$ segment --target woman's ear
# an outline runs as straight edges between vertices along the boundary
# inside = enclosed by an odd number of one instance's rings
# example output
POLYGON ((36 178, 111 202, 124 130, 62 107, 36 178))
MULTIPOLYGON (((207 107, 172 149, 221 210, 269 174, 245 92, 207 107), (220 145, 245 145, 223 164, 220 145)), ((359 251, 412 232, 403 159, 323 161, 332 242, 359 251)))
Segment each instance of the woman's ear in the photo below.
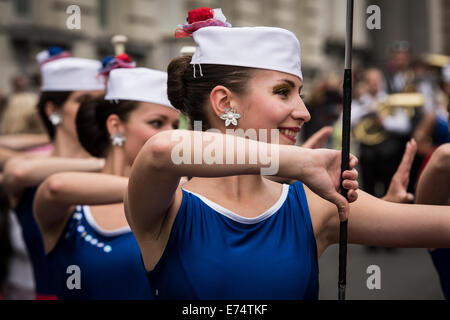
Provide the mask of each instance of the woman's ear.
POLYGON ((115 114, 110 114, 112 115, 109 115, 106 121, 106 125, 109 135, 112 136, 113 134, 124 133, 125 129, 122 121, 119 117, 119 116, 115 114))
POLYGON ((56 107, 52 101, 47 101, 45 105, 45 113, 48 119, 53 113, 60 111, 57 109, 60 109, 56 107))
POLYGON ((223 86, 219 85, 219 86, 214 87, 210 94, 210 103, 214 114, 218 117, 225 113, 225 108, 230 109, 233 107, 239 108, 234 104, 234 95, 230 90, 223 86))

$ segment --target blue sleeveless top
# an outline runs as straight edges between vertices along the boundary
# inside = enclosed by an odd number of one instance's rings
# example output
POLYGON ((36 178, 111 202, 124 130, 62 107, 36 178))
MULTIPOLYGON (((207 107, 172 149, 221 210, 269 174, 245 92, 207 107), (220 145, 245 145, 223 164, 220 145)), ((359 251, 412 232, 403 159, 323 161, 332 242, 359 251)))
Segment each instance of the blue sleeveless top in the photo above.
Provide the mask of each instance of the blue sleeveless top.
POLYGON ((434 144, 439 146, 439 145, 450 142, 450 134, 449 127, 448 118, 443 116, 441 113, 437 113, 435 121, 435 125, 433 135, 433 140, 434 144))
POLYGON ((175 219, 167 245, 162 256, 154 269, 147 274, 156 299, 205 299, 220 300, 247 299, 251 300, 300 299, 318 299, 318 266, 317 249, 305 193, 301 182, 290 185, 285 184, 280 198, 269 210, 255 218, 241 217, 200 195, 184 190, 181 206, 175 219))
POLYGON ((69 220, 55 247, 47 256, 55 272, 57 293, 59 299, 79 299, 88 300, 92 299, 135 300, 152 299, 152 294, 143 265, 139 247, 133 234, 128 226, 114 231, 106 231, 99 227, 92 216, 89 206, 77 206, 69 220), (80 288, 75 287, 77 274, 80 288), (79 267, 79 273, 75 270, 71 266, 79 267))
POLYGON ((440 279, 441 287, 444 295, 447 300, 450 300, 450 248, 439 248, 429 252, 431 256, 435 267, 439 275, 440 279))
POLYGON ((33 203, 38 186, 26 188, 17 206, 14 211, 15 211, 22 229, 23 238, 32 264, 35 282, 35 290, 38 298, 41 296, 56 296, 56 291, 53 285, 53 276, 46 258, 42 237, 38 226, 33 215, 33 203))

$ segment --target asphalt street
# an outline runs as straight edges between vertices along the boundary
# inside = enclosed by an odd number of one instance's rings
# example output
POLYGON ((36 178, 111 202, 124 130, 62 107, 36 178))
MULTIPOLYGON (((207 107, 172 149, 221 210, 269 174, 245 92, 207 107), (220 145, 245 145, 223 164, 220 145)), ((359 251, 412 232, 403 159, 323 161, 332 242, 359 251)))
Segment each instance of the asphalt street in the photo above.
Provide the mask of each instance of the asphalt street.
MULTIPOLYGON (((439 300, 444 299, 440 286, 438 274, 435 270, 430 256, 426 249, 392 249, 378 248, 373 252, 368 250, 365 246, 355 245, 348 245, 347 278, 346 300, 355 300, 402 299, 411 300, 421 299, 428 300, 439 300), (374 273, 367 273, 367 268, 371 265, 377 265, 380 269, 380 289, 368 289, 367 281, 374 273)), ((337 299, 338 267, 338 245, 333 245, 319 258, 319 267, 320 289, 319 298, 324 300, 337 299)))

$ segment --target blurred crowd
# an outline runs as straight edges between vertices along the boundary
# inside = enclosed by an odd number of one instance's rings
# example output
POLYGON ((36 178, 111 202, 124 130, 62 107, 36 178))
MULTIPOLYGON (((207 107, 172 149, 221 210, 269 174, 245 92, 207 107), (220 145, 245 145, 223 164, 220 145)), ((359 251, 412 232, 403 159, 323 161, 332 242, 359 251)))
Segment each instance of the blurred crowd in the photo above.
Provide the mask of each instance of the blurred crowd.
MULTIPOLYGON (((383 68, 356 66, 353 71, 352 104, 352 151, 359 159, 360 188, 378 197, 385 195, 391 179, 401 160, 406 143, 413 137, 417 143, 417 152, 411 170, 408 191, 413 192, 415 183, 421 170, 435 149, 441 144, 450 142, 449 126, 450 64, 449 57, 438 55, 425 55, 413 61, 408 42, 401 41, 394 44, 390 50, 390 59, 383 68)), ((311 121, 305 124, 303 131, 303 141, 324 126, 333 126, 333 132, 328 142, 327 147, 340 149, 342 97, 342 77, 334 74, 326 74, 318 78, 313 88, 306 98, 306 104, 311 114, 311 121)))

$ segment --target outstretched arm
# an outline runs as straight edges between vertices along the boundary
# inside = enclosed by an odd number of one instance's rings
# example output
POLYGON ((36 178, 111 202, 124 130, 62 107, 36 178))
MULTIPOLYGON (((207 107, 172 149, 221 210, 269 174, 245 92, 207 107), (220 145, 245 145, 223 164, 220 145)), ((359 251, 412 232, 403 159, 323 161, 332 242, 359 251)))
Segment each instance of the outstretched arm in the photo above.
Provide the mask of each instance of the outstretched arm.
MULTIPOLYGON (((345 218, 348 211, 348 201, 338 193, 340 176, 340 151, 321 149, 314 150, 293 146, 286 146, 266 143, 226 134, 209 132, 197 132, 185 130, 172 130, 159 133, 150 138, 141 150, 134 162, 131 172, 125 206, 127 218, 137 237, 145 235, 154 240, 158 238, 167 213, 171 209, 177 212, 177 208, 172 209, 180 177, 184 176, 203 177, 217 177, 252 174, 261 175, 261 168, 269 166, 259 157, 253 161, 248 161, 253 155, 265 154, 272 160, 270 164, 279 166, 276 175, 302 181, 323 197, 338 206, 341 218, 345 218), (211 155, 214 150, 216 163, 210 157, 205 159, 204 155, 211 155), (242 156, 242 162, 236 161, 242 156)), ((354 170, 344 172, 344 187, 350 189, 357 189, 356 174, 354 170)), ((350 199, 355 200, 357 196, 355 190, 349 190, 350 199)), ((357 160, 352 155, 349 168, 355 167, 357 160)), ((181 201, 177 201, 174 206, 179 206, 181 201)))
POLYGON ((20 194, 26 187, 38 185, 46 178, 52 174, 55 173, 67 171, 82 171, 93 172, 100 171, 104 165, 104 160, 95 158, 83 159, 62 158, 54 157, 20 157, 18 158, 13 158, 6 163, 4 173, 4 185, 6 192, 13 196, 20 194))
POLYGON ((14 157, 22 156, 25 155, 21 152, 15 151, 8 148, 2 147, 0 145, 0 171, 3 171, 6 163, 11 159, 14 157))
POLYGON ((36 220, 43 235, 45 248, 47 252, 54 246, 64 226, 65 222, 69 216, 75 205, 97 205, 117 203, 122 202, 128 182, 128 178, 119 176, 100 173, 64 172, 51 175, 40 186, 37 191, 33 207, 36 220))
MULTIPOLYGON (((357 200, 350 205, 350 216, 348 224, 348 242, 356 244, 387 247, 419 247, 423 248, 432 247, 450 247, 450 206, 437 206, 410 204, 403 204, 384 201, 359 190, 357 200)), ((335 208, 307 189, 308 201, 312 215, 313 225, 315 220, 314 213, 319 210, 325 210, 327 218, 316 222, 314 230, 325 230, 320 234, 316 231, 316 237, 322 240, 322 246, 318 244, 318 249, 321 254, 329 245, 338 243, 339 233, 339 221, 336 217, 335 208)))
POLYGON ((18 151, 22 151, 31 148, 39 146, 50 143, 49 138, 47 134, 13 134, 7 135, 0 136, 0 146, 3 147, 18 151))

